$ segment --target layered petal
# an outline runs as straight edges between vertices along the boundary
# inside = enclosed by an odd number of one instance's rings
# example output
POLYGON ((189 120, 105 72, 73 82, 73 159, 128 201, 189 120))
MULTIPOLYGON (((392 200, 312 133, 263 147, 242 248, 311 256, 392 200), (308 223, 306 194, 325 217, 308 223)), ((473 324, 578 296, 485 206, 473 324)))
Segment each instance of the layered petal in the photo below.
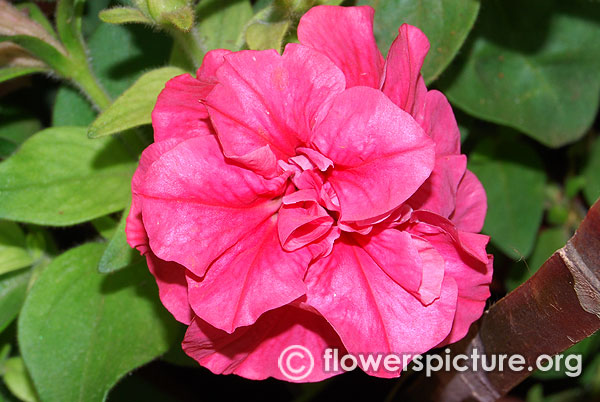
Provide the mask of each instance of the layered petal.
POLYGON ((483 227, 487 209, 487 199, 485 191, 482 185, 475 175, 471 171, 467 170, 458 187, 456 198, 456 207, 451 217, 452 222, 456 225, 457 228, 463 231, 476 233, 481 231, 483 227))
POLYGON ((356 87, 347 90, 336 98, 327 116, 322 123, 315 127, 313 142, 320 152, 333 162, 334 168, 328 177, 328 181, 336 192, 340 204, 342 221, 361 221, 374 218, 390 212, 401 204, 413 194, 429 176, 434 166, 434 144, 410 115, 400 109, 378 90, 364 87, 356 87))
POLYGON ((390 47, 385 66, 385 80, 382 90, 394 103, 407 112, 412 114, 417 94, 418 86, 421 75, 420 71, 430 46, 427 38, 422 31, 415 27, 404 23, 399 29, 399 34, 390 47))
POLYGON ((251 232, 259 225, 274 214, 281 204, 281 200, 275 197, 283 193, 284 176, 269 181, 248 170, 226 162, 216 140, 212 135, 190 139, 181 143, 161 156, 149 169, 141 192, 143 222, 149 237, 151 249, 160 259, 180 263, 198 276, 203 276, 207 267, 217 256, 251 232))
POLYGON ((291 204, 282 206, 278 215, 278 230, 279 238, 284 249, 288 251, 296 250, 318 239, 328 233, 334 222, 333 218, 327 214, 326 210, 322 207, 315 200, 291 204))
POLYGON ((233 53, 225 57, 225 62, 217 72, 219 83, 208 98, 207 104, 211 118, 226 156, 231 157, 242 157, 267 146, 277 159, 285 160, 295 155, 295 149, 309 138, 312 126, 323 117, 332 98, 344 89, 345 81, 342 72, 325 56, 307 47, 296 44, 288 44, 282 57, 275 50, 257 51, 244 51, 233 53))
POLYGON ((366 86, 379 89, 381 83, 384 63, 373 34, 373 23, 374 11, 370 6, 352 7, 328 6, 317 6, 309 10, 301 19, 298 26, 298 38, 302 44, 313 48, 328 56, 343 72, 346 78, 347 88, 358 86, 366 86))
MULTIPOLYGON (((408 354, 414 355, 425 352, 436 345, 446 337, 450 331, 456 308, 457 288, 453 278, 445 276, 439 298, 428 306, 424 306, 419 300, 396 283, 379 267, 369 254, 347 236, 343 236, 335 245, 330 255, 315 262, 309 269, 306 279, 307 289, 307 303, 319 311, 335 329, 348 351, 354 353, 373 351, 380 353, 408 354)), ((388 377, 400 375, 398 372, 390 373, 380 371, 372 374, 388 377)))
POLYGON ((440 92, 436 90, 431 90, 422 96, 423 100, 421 103, 418 94, 417 99, 417 104, 414 109, 413 115, 417 121, 434 141, 436 145, 436 155, 440 156, 451 155, 456 155, 460 153, 460 132, 451 106, 446 97, 440 92))
POLYGON ((273 216, 257 227, 253 231, 222 254, 211 266, 203 279, 188 273, 189 295, 190 303, 198 316, 216 328, 232 333, 236 328, 253 324, 261 314, 290 303, 304 294, 306 289, 302 280, 311 258, 310 252, 306 249, 290 252, 283 250, 277 235, 277 217, 273 216))
POLYGON ((192 309, 188 301, 188 291, 186 279, 186 268, 176 263, 164 261, 158 258, 150 251, 146 256, 146 260, 150 271, 155 278, 158 286, 160 300, 170 313, 179 321, 187 325, 190 324, 194 316, 192 309))
MULTIPOLYGON (((327 348, 339 348, 341 354, 345 352, 337 334, 321 316, 307 310, 292 306, 286 306, 263 314, 254 325, 240 328, 231 334, 215 328, 198 318, 194 319, 187 331, 182 344, 184 351, 202 365, 216 374, 236 374, 250 379, 259 380, 271 377, 287 381, 310 382, 321 381, 341 372, 325 372, 325 363, 323 359, 323 351, 327 348), (307 348, 313 358, 313 368, 307 376, 297 380, 284 376, 278 362, 279 357, 285 349, 295 344, 307 348)), ((300 369, 302 364, 310 365, 310 360, 294 362, 292 369, 300 369)))
POLYGON ((466 169, 466 155, 452 155, 450 156, 443 156, 436 158, 436 164, 430 176, 408 202, 413 209, 418 210, 427 210, 448 218, 455 211, 457 189, 466 169))
POLYGON ((436 260, 434 255, 425 247, 419 239, 414 240, 409 233, 391 228, 390 229, 378 230, 366 236, 354 235, 354 239, 360 244, 363 249, 377 265, 397 283, 418 299, 425 305, 429 305, 440 296, 441 286, 444 275, 443 259, 441 264, 435 264, 436 260), (428 261, 422 261, 421 255, 428 258, 428 261))

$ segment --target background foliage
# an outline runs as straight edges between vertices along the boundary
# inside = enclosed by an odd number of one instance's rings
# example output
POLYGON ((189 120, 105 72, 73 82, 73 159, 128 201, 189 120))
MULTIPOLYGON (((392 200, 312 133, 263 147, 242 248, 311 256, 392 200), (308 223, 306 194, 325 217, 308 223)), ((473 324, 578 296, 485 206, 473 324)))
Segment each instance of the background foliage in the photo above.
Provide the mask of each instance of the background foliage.
MULTIPOLYGON (((158 93, 169 78, 198 67, 205 52, 213 48, 250 49, 281 48, 283 43, 296 40, 295 27, 301 15, 315 4, 340 4, 334 0, 201 0, 198 5, 174 0, 157 1, 64 0, 15 3, 30 15, 12 26, 0 16, 0 41, 15 42, 32 53, 16 61, 4 56, 0 47, 0 382, 0 400, 46 401, 157 400, 270 399, 304 401, 322 399, 398 399, 402 392, 400 382, 369 377, 355 371, 318 384, 290 384, 273 380, 254 382, 231 376, 214 376, 183 355, 179 345, 184 331, 159 304, 156 286, 143 261, 125 242, 124 220, 130 200, 130 181, 141 150, 151 142, 150 113, 158 93), (14 32, 36 20, 38 31, 14 32)), ((588 0, 346 0, 343 5, 368 4, 376 9, 375 33, 382 52, 388 48, 403 21, 421 27, 432 43, 422 72, 429 86, 444 91, 455 108, 469 165, 487 189, 489 209, 483 232, 491 235, 495 266, 492 302, 521 284, 572 235, 590 205, 600 196, 600 143, 598 109, 600 90, 600 2, 588 0)), ((513 391, 514 397, 528 402, 581 400, 600 396, 600 337, 592 336, 569 351, 584 354, 584 375, 571 379, 563 373, 536 373, 513 391)))

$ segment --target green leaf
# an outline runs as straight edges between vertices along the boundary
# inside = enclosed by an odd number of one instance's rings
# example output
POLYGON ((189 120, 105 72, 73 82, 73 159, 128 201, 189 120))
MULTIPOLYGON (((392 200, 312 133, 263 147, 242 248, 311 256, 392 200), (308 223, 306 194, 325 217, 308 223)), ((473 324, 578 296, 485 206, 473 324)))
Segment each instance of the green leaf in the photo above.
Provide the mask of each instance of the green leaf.
POLYGON ((104 400, 110 388, 125 374, 166 352, 171 344, 176 341, 177 323, 158 302, 157 287, 145 264, 139 264, 110 275, 103 275, 97 272, 97 266, 104 249, 103 244, 89 243, 67 252, 55 259, 42 273, 31 289, 21 313, 18 325, 18 339, 22 354, 41 399, 46 402, 81 401, 91 402, 104 400))
POLYGON ((422 72, 424 79, 428 83, 436 79, 452 60, 465 40, 477 17, 480 0, 423 0, 419 1, 409 0, 360 0, 358 4, 366 4, 375 7, 375 17, 374 30, 380 50, 386 54, 389 48, 398 33, 398 29, 403 22, 416 26, 426 34, 431 44, 430 50, 425 60, 422 72))
POLYGON ((586 182, 583 192, 587 201, 591 206, 600 196, 600 137, 595 139, 595 141, 589 154, 589 159, 584 171, 584 175, 586 182))
POLYGON ((18 314, 24 302, 29 281, 31 277, 31 269, 22 269, 22 270, 11 272, 0 276, 0 332, 4 331, 9 324, 11 324, 18 314))
POLYGON ((521 261, 514 263, 511 268, 508 276, 506 280, 506 287, 508 291, 514 290, 532 276, 555 251, 563 247, 569 239, 569 235, 564 228, 551 228, 541 232, 537 239, 535 247, 530 257, 521 261))
POLYGON ((4 380, 10 391, 22 401, 27 402, 36 402, 39 400, 29 374, 21 357, 14 357, 4 361, 4 380))
POLYGON ((6 150, 0 152, 0 158, 5 158, 11 154, 28 138, 37 132, 41 129, 41 124, 39 120, 26 111, 11 107, 6 107, 0 104, 0 120, 3 124, 0 124, 0 139, 6 140, 7 144, 6 150))
POLYGON ((98 271, 102 273, 108 273, 116 271, 138 262, 141 260, 140 253, 136 250, 131 248, 127 243, 125 230, 127 217, 129 214, 129 208, 125 210, 113 236, 109 242, 100 260, 98 267, 98 271))
POLYGON ((137 161, 118 140, 110 139, 88 140, 85 128, 61 127, 47 129, 29 138, 16 153, 0 164, 0 217, 12 220, 47 225, 69 225, 86 221, 103 215, 121 210, 126 206, 130 196, 129 184, 137 161))
POLYGON ((243 42, 242 32, 245 26, 252 17, 253 11, 249 1, 245 0, 207 0, 201 2, 197 8, 198 22, 198 32, 207 50, 222 48, 232 50, 239 50, 243 42), (240 37, 242 40, 240 44, 240 37))
POLYGON ((96 115, 96 112, 86 98, 74 88, 64 85, 57 92, 52 113, 52 126, 87 126, 92 123, 96 115))
POLYGON ((290 21, 279 21, 281 22, 271 23, 257 22, 250 25, 246 31, 246 39, 249 49, 256 50, 276 49, 279 53, 281 51, 284 38, 290 26, 290 21))
POLYGON ((491 236, 491 242, 510 257, 517 259, 528 256, 532 249, 542 218, 544 206, 545 194, 544 188, 546 177, 541 160, 536 151, 523 141, 503 139, 498 140, 486 139, 479 143, 469 157, 469 167, 477 176, 485 188, 487 195, 488 209, 483 231, 491 236))
POLYGON ((54 28, 48 19, 38 6, 37 4, 33 3, 23 3, 15 6, 20 10, 25 11, 30 19, 34 21, 40 25, 44 28, 46 32, 56 39, 58 39, 54 30, 54 28))
POLYGON ((442 89, 454 104, 476 117, 515 128, 548 146, 557 147, 576 140, 584 134, 592 123, 598 109, 600 86, 600 22, 600 3, 581 0, 560 1, 556 0, 533 0, 524 2, 516 0, 489 0, 484 2, 477 25, 471 36, 473 40, 440 82, 442 89))
POLYGON ((146 73, 139 78, 135 83, 118 98, 102 113, 98 117, 89 128, 88 135, 91 138, 97 138, 117 133, 138 126, 151 123, 151 113, 160 92, 164 87, 167 81, 177 75, 185 73, 184 71, 175 67, 164 67, 146 73))
POLYGON ((17 269, 29 266, 33 263, 32 255, 27 251, 25 235, 19 226, 13 222, 5 221, 0 221, 0 275, 17 269))
POLYGON ((107 23, 114 24, 137 23, 142 23, 151 25, 154 23, 149 19, 139 10, 135 8, 129 7, 115 7, 113 8, 104 10, 100 12, 99 16, 102 21, 107 23))
POLYGON ((110 216, 102 216, 91 221, 91 223, 94 227, 94 228, 103 238, 108 239, 112 238, 116 229, 118 225, 118 221, 117 221, 110 216))
POLYGON ((43 73, 48 71, 48 69, 41 67, 32 67, 16 66, 11 67, 6 67, 0 68, 0 83, 14 78, 35 73, 43 73))

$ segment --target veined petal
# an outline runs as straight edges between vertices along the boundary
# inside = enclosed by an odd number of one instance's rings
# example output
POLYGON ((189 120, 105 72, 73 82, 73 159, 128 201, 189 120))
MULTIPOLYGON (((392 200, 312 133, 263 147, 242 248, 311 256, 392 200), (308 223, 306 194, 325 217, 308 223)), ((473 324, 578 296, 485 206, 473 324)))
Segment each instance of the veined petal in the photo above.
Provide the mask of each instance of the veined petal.
POLYGON ((353 235, 355 239, 374 262, 391 278, 408 292, 420 300, 423 305, 429 305, 440 296, 442 282, 444 277, 444 263, 442 258, 436 259, 436 255, 419 238, 414 238, 409 233, 391 228, 392 229, 377 230, 367 236, 353 235))
MULTIPOLYGON (((236 374, 250 379, 259 380, 271 377, 287 381, 308 382, 319 381, 341 373, 339 372, 324 372, 325 364, 322 352, 327 348, 340 348, 340 354, 345 354, 344 348, 335 332, 323 317, 307 310, 292 306, 285 306, 262 315, 253 326, 239 328, 231 334, 213 327, 196 317, 188 329, 182 344, 184 351, 202 365, 216 374, 236 374), (308 376, 297 380, 284 376, 277 361, 285 349, 294 345, 301 345, 309 351, 314 359, 313 368, 308 376)), ((297 362, 300 367, 303 363, 310 366, 310 360, 297 362)), ((298 368, 295 361, 291 369, 298 368)))
POLYGON ((327 110, 327 105, 335 95, 343 91, 345 82, 342 72, 325 56, 307 47, 296 44, 288 44, 282 57, 275 50, 257 51, 242 51, 226 55, 224 64, 217 72, 219 83, 208 97, 207 106, 225 155, 229 157, 241 157, 267 145, 278 159, 286 160, 296 154, 295 149, 309 138, 312 128, 327 110))
POLYGON ((186 140, 162 156, 149 169, 141 192, 143 221, 149 237, 151 249, 161 259, 176 262, 186 267, 196 275, 203 276, 208 265, 224 251, 251 232, 259 225, 275 213, 282 201, 278 198, 283 192, 284 178, 267 180, 248 170, 226 162, 214 136, 205 136, 186 140))
MULTIPOLYGON (((373 351, 380 353, 408 354, 415 355, 431 349, 447 336, 450 331, 456 308, 457 288, 453 278, 445 276, 439 299, 425 307, 419 300, 392 280, 358 244, 354 243, 345 236, 336 243, 330 256, 317 260, 309 269, 305 281, 308 287, 307 303, 319 311, 333 327, 350 353, 373 351)), ((372 374, 388 377, 400 375, 397 373, 387 373, 383 370, 372 374)))
POLYGON ((301 19, 298 26, 298 38, 302 44, 312 47, 326 55, 344 72, 347 88, 358 86, 366 86, 379 89, 381 83, 384 63, 383 58, 376 44, 373 32, 373 24, 374 10, 368 6, 352 7, 330 6, 317 6, 309 10, 301 19))
POLYGON ((290 303, 305 294, 306 288, 302 281, 312 255, 306 250, 291 252, 283 250, 277 234, 277 219, 274 215, 226 251, 214 261, 203 278, 188 274, 189 296, 190 303, 198 316, 216 328, 232 333, 236 328, 253 324, 261 314, 290 303))
POLYGON ((467 170, 458 187, 456 198, 456 206, 455 210, 451 216, 451 220, 455 224, 457 228, 463 231, 476 233, 480 232, 483 226, 487 209, 487 199, 485 191, 482 185, 477 178, 471 171, 467 170))
POLYGON ((435 166, 430 176, 410 199, 408 202, 414 210, 427 210, 438 214, 445 217, 449 217, 455 209, 457 203, 456 196, 459 183, 465 174, 466 166, 466 155, 450 155, 446 156, 437 157, 435 166))
POLYGON ((404 23, 399 29, 399 34, 392 44, 389 51, 385 66, 385 81, 382 90, 394 103, 407 112, 412 114, 415 103, 415 98, 417 91, 417 87, 420 77, 420 71, 430 46, 427 38, 422 31, 415 27, 404 23))
POLYGON ((334 167, 328 178, 339 199, 342 221, 362 221, 376 217, 380 217, 396 208, 412 195, 430 175, 434 165, 434 144, 410 115, 400 109, 378 90, 365 87, 356 87, 347 90, 336 98, 327 116, 322 123, 315 127, 313 142, 322 154, 333 161, 334 167))

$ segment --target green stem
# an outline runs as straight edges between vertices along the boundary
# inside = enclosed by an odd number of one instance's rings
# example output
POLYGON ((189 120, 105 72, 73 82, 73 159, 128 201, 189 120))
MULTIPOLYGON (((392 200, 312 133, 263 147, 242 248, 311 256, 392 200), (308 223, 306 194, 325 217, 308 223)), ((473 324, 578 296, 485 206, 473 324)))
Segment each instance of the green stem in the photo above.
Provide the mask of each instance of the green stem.
POLYGON ((74 68, 74 72, 70 77, 80 89, 84 92, 95 107, 101 111, 107 108, 112 102, 109 96, 104 89, 103 89, 87 63, 86 62, 85 67, 82 66, 74 68))
POLYGON ((207 50, 202 40, 198 37, 198 33, 193 28, 188 33, 177 29, 168 30, 180 48, 185 52, 187 56, 196 68, 199 68, 202 63, 202 61, 207 50))

